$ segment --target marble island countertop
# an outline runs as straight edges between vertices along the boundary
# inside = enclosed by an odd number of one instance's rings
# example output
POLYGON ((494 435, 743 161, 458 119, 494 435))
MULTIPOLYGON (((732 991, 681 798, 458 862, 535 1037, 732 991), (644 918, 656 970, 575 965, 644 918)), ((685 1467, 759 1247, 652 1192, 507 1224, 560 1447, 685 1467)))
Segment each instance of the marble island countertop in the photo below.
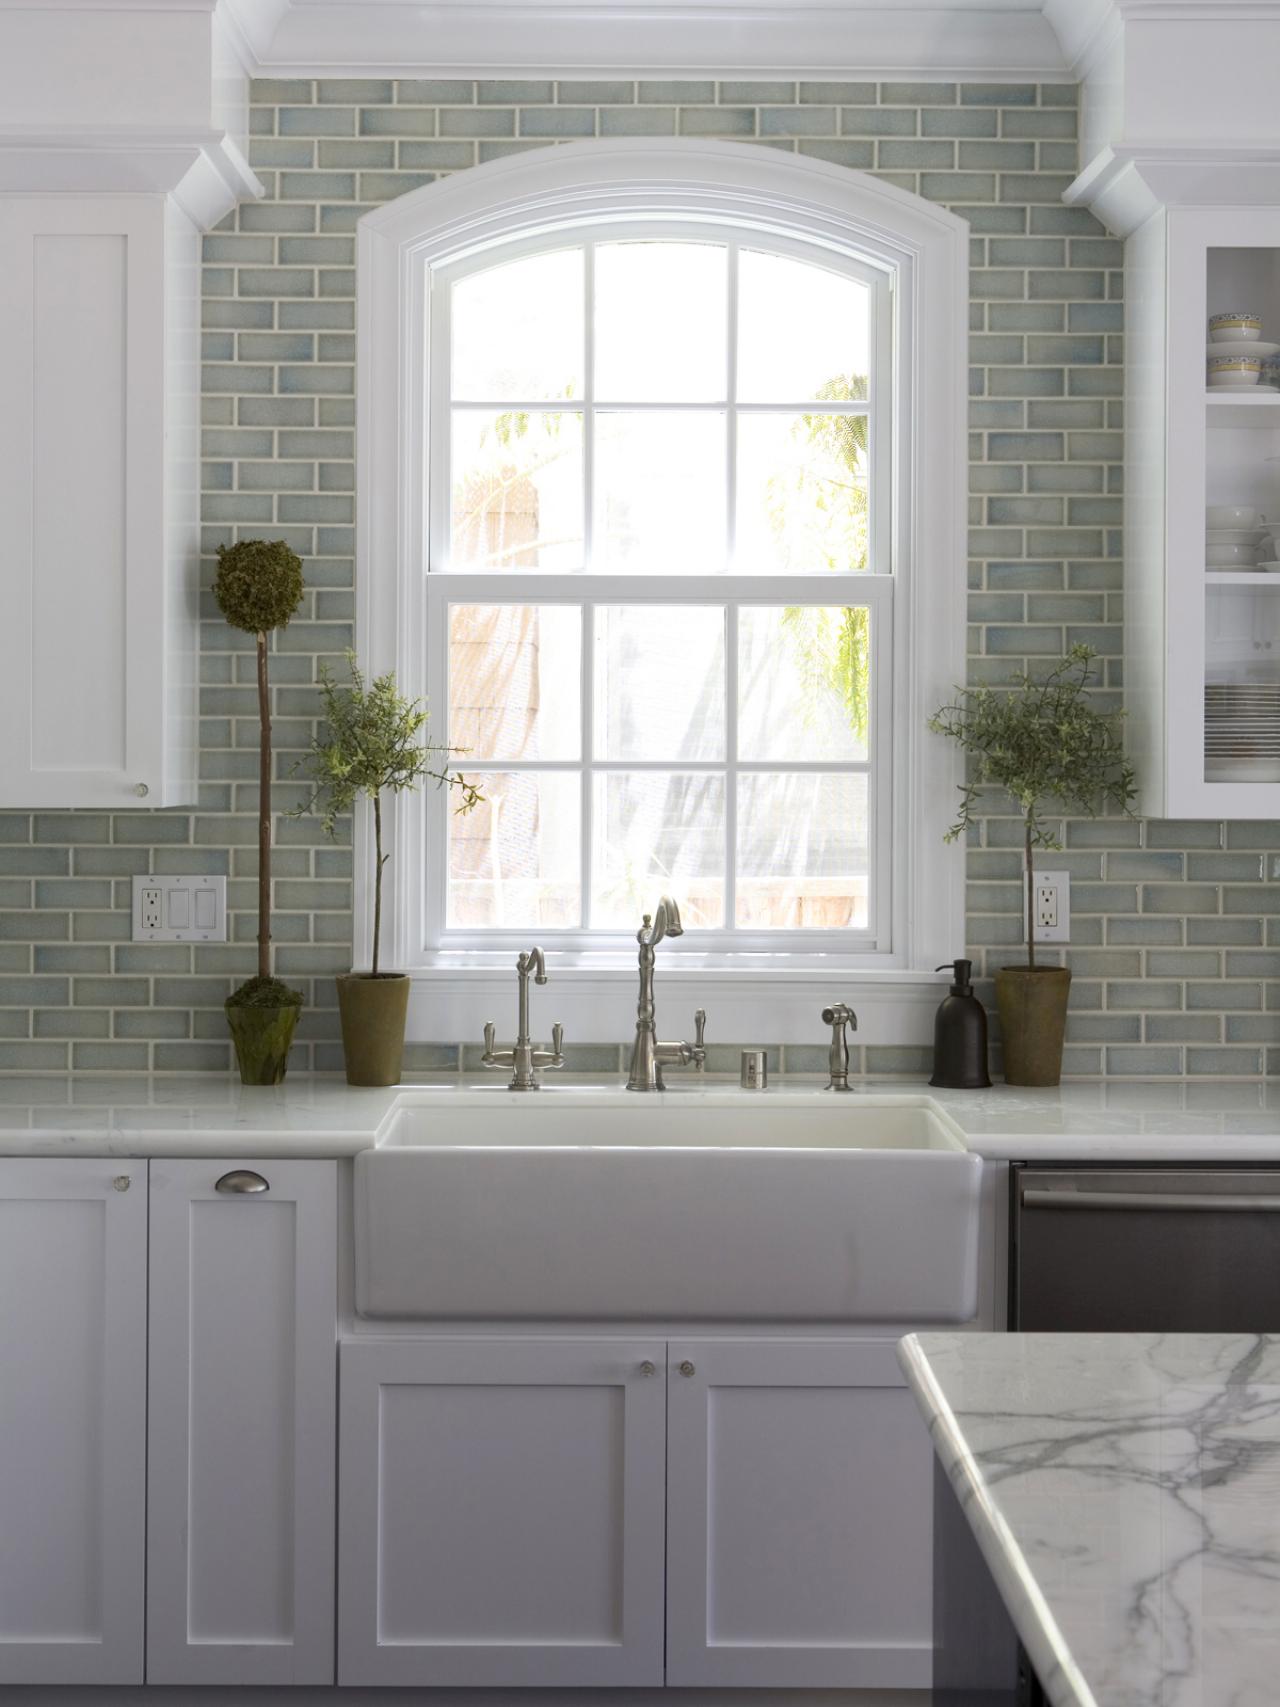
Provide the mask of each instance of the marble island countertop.
MULTIPOLYGON (((377 1144, 395 1110, 406 1100, 438 1106, 443 1119, 461 1092, 505 1096, 501 1078, 448 1075, 388 1089, 358 1089, 334 1077, 295 1075, 276 1088, 242 1087, 233 1077, 217 1075, 50 1075, 0 1077, 0 1154, 241 1155, 351 1155, 377 1144)), ((994 1160, 1187 1160, 1280 1162, 1280 1082, 1136 1081, 1077 1082, 1042 1091, 999 1086, 980 1092, 935 1090, 920 1080, 869 1080, 858 1085, 853 1096, 927 1098, 954 1123, 969 1150, 994 1160)), ((821 1094, 822 1080, 779 1078, 763 1093, 739 1092, 734 1081, 673 1075, 670 1096, 696 1096, 700 1089, 779 1103, 821 1094)), ((559 1075, 539 1095, 546 1099, 583 1090, 623 1092, 622 1082, 559 1075)))
POLYGON ((924 1333, 903 1340, 898 1353, 929 1424, 937 1452, 1023 1644, 1054 1707, 1268 1707, 1280 1693, 1280 1338, 1261 1336, 924 1333))

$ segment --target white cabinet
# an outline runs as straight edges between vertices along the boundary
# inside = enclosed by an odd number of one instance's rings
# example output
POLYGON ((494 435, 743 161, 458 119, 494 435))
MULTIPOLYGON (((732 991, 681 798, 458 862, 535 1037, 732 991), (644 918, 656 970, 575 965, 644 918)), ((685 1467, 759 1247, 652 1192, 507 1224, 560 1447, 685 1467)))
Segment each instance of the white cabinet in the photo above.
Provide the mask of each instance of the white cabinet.
POLYGON ((743 1340, 672 1341, 668 1377, 667 1684, 732 1687, 929 1688, 931 1675, 932 1449, 928 1433, 898 1368, 892 1341, 743 1340))
POLYGON ((663 1683, 664 1344, 660 1341, 521 1337, 348 1342, 341 1349, 339 1683, 358 1684, 604 1687, 663 1683))
MULTIPOLYGON (((1158 817, 1271 819, 1280 816, 1280 574, 1208 560, 1234 543, 1207 539, 1206 506, 1239 506, 1262 513, 1280 537, 1280 390, 1269 381, 1279 373, 1269 362, 1265 383, 1240 390, 1206 389, 1207 320, 1212 314, 1251 310, 1262 315, 1262 344, 1280 344, 1280 209, 1173 207, 1155 214, 1129 238, 1126 250, 1127 375, 1125 675, 1129 749, 1138 772, 1140 811, 1158 817)), ((1264 560, 1278 552, 1263 543, 1264 560)))
POLYGON ((0 1173, 0 1684, 141 1684, 143 1676, 147 1164, 110 1159, 5 1160, 0 1173))
POLYGON ((163 195, 0 196, 0 508, 5 540, 5 619, 0 631, 0 806, 129 808, 190 803, 195 797, 198 522, 198 318, 199 236, 191 223, 163 195))
POLYGON ((321 1161, 156 1161, 151 1164, 147 1680, 163 1684, 332 1684, 334 1668, 333 1621, 336 1389, 336 1163, 321 1161))

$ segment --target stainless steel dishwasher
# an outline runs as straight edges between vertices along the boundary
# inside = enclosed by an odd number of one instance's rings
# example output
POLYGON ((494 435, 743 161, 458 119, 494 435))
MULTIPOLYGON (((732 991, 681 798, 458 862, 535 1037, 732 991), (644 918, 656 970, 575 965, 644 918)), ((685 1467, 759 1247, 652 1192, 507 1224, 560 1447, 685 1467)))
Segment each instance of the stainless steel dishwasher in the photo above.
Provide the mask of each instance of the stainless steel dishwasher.
POLYGON ((1012 1205, 1009 1326, 1013 1331, 1280 1332, 1280 1169, 1241 1167, 1094 1166, 1065 1168, 1016 1164, 1011 1170, 1012 1205))

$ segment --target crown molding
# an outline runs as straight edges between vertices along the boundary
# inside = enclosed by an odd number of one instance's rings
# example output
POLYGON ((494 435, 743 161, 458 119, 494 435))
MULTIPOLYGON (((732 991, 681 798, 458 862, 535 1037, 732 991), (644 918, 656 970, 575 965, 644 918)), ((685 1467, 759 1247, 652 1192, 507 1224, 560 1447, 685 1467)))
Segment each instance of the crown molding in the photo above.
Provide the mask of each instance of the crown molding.
POLYGON ((234 142, 225 132, 201 129, 141 129, 129 127, 40 129, 28 126, 0 127, 0 194, 124 193, 169 195, 198 229, 214 227, 241 199, 262 197, 263 187, 234 142))
POLYGON ((1269 139, 1260 142, 1214 146, 1168 142, 1129 147, 1116 145, 1103 149, 1069 187, 1063 198, 1069 205, 1087 205, 1117 235, 1126 237, 1161 209, 1177 207, 1271 207, 1280 206, 1280 145, 1269 139))
POLYGON ((1071 79, 1071 72, 1037 0, 883 0, 878 4, 849 4, 847 0, 691 0, 558 0, 435 0, 222 0, 256 57, 256 74, 276 77, 429 75, 453 77, 713 77, 1015 81, 1071 79))

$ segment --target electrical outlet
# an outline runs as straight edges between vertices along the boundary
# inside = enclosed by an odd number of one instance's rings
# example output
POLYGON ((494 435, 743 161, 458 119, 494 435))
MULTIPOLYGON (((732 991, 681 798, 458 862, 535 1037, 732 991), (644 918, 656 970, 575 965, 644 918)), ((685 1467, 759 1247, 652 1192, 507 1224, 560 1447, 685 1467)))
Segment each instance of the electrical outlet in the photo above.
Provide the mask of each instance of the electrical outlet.
POLYGON ((133 878, 132 939, 137 942, 222 942, 227 940, 226 900, 226 878, 222 876, 165 876, 152 874, 133 878))
POLYGON ((1068 942, 1070 938, 1070 912, 1069 873, 1062 871, 1038 871, 1034 875, 1034 888, 1032 896, 1033 935, 1036 942, 1068 942))

